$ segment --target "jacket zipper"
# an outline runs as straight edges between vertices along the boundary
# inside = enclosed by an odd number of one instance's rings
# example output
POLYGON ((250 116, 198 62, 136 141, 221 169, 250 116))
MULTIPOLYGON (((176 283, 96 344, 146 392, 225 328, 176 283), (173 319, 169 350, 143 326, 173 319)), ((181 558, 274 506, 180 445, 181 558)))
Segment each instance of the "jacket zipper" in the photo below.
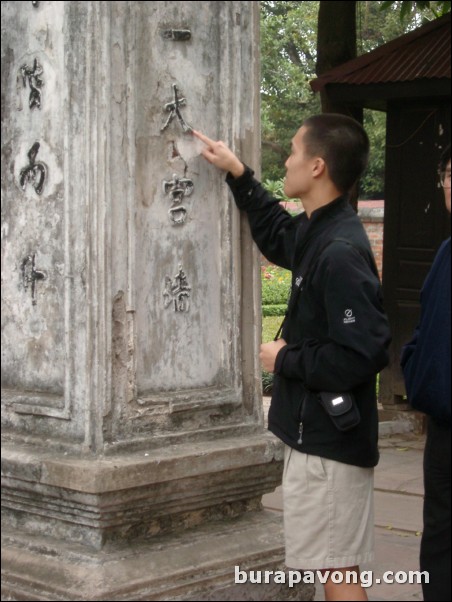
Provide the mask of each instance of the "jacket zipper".
POLYGON ((299 426, 299 436, 297 442, 298 445, 301 445, 303 441, 302 437, 303 433, 303 423, 304 422, 300 421, 299 426))
POLYGON ((303 431, 304 427, 303 420, 303 411, 305 403, 306 398, 306 394, 302 400, 300 405, 299 416, 299 424, 298 428, 299 436, 297 442, 298 445, 302 445, 303 441, 303 431))

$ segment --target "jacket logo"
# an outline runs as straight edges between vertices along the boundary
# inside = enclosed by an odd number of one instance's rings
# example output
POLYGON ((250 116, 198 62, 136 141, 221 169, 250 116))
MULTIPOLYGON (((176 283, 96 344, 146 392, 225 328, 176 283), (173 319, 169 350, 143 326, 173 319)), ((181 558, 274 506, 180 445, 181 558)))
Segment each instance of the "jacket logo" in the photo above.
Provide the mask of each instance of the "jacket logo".
POLYGON ((303 278, 304 277, 301 276, 297 277, 295 281, 295 285, 299 288, 303 280, 303 278))
POLYGON ((355 323, 356 319, 353 313, 352 309, 346 309, 344 313, 345 315, 343 322, 344 324, 348 324, 355 323))

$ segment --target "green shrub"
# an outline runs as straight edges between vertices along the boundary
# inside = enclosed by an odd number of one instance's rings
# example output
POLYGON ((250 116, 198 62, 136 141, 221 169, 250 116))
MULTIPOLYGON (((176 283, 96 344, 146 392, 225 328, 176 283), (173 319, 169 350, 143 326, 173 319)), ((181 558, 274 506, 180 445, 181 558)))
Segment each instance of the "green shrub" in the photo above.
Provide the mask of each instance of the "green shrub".
POLYGON ((262 268, 261 278, 262 282, 262 305, 287 305, 288 298, 290 293, 291 283, 291 272, 275 266, 268 266, 262 268))
MULTIPOLYGON (((281 324, 282 320, 282 316, 271 316, 267 317, 264 317, 262 321, 262 342, 265 343, 273 341, 276 334, 281 324)), ((272 393, 274 375, 262 369, 261 377, 262 379, 262 387, 264 395, 271 395, 272 393)))
POLYGON ((276 334, 281 324, 282 320, 282 316, 271 316, 267 317, 263 317, 262 324, 262 343, 265 343, 273 341, 276 334))
MULTIPOLYGON (((267 342, 272 341, 278 330, 286 311, 291 288, 291 271, 272 265, 263 267, 261 275, 262 283, 262 309, 263 323, 262 342, 267 342)), ((273 374, 262 370, 262 385, 264 394, 268 395, 271 394, 273 386, 273 374)))
POLYGON ((279 316, 284 316, 287 308, 287 303, 283 304, 265 305, 262 306, 262 316, 264 317, 279 316))
POLYGON ((262 371, 262 381, 263 393, 267 395, 271 394, 273 386, 273 380, 274 376, 273 373, 265 372, 267 371, 262 371))

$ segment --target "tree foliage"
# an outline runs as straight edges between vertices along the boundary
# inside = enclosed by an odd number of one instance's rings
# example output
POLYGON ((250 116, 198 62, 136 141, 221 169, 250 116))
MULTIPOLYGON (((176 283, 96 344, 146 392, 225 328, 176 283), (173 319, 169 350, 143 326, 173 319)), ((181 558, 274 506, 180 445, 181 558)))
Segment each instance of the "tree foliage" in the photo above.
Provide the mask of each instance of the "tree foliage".
POLYGON ((266 179, 279 179, 285 174, 284 163, 290 149, 290 141, 303 119, 310 114, 320 112, 320 102, 318 97, 312 93, 308 82, 315 77, 316 41, 318 2, 279 2, 262 1, 261 6, 262 23, 261 32, 261 60, 262 70, 261 89, 262 111, 263 169, 266 179))
POLYGON ((393 0, 381 2, 381 9, 386 10, 395 6, 399 13, 401 22, 403 20, 413 18, 417 19, 419 17, 423 20, 431 20, 431 17, 438 18, 451 10, 451 1, 438 1, 434 2, 426 1, 411 1, 405 0, 398 2, 393 0))
MULTIPOLYGON (((312 92, 309 82, 316 77, 317 43, 317 32, 319 1, 296 2, 292 1, 261 1, 261 40, 262 172, 264 180, 279 180, 285 176, 284 164, 290 150, 290 141, 304 119, 313 114, 321 112, 320 96, 312 92)), ((357 38, 357 54, 363 54, 419 26, 426 20, 431 20, 450 10, 450 2, 395 2, 362 1, 356 2, 357 38)), ((385 114, 365 110, 364 125, 370 138, 372 151, 369 168, 363 180, 362 198, 381 198, 383 183, 385 132, 385 114)))

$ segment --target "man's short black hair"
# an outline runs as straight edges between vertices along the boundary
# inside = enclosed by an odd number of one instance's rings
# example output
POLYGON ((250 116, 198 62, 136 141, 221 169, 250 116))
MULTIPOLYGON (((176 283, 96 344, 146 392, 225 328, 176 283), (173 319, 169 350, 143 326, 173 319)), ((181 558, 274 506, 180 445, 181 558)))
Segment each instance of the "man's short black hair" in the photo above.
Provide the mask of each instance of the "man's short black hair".
POLYGON ((339 191, 344 194, 350 190, 360 177, 367 166, 369 154, 369 139, 362 125, 350 117, 340 114, 328 113, 311 116, 302 123, 306 130, 303 139, 307 152, 311 157, 318 156, 324 159, 331 179, 339 191))
POLYGON ((450 143, 444 150, 440 156, 439 169, 443 173, 446 169, 447 165, 451 159, 451 148, 450 143))

